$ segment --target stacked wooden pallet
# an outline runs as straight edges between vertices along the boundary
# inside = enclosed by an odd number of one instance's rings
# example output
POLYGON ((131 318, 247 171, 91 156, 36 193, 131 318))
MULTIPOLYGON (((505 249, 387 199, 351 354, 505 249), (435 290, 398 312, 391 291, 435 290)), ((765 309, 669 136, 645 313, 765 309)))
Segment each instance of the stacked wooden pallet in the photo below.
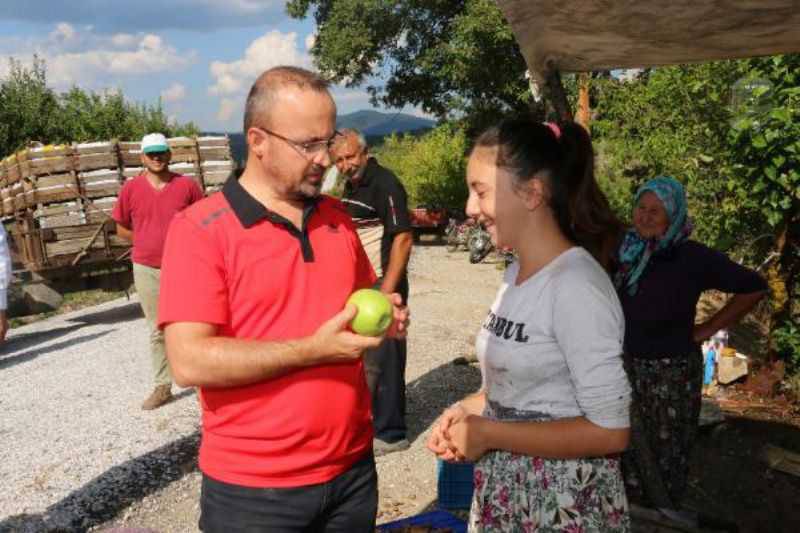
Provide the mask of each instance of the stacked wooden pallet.
MULTIPOLYGON (((28 270, 37 271, 115 259, 124 254, 129 244, 116 237, 110 215, 122 185, 128 180, 142 172, 140 144, 136 142, 102 141, 89 143, 29 148, 11 155, 0 162, 0 213, 14 239, 20 257, 28 270)), ((207 194, 219 188, 234 168, 227 137, 169 138, 172 155, 170 170, 194 178, 207 194)))

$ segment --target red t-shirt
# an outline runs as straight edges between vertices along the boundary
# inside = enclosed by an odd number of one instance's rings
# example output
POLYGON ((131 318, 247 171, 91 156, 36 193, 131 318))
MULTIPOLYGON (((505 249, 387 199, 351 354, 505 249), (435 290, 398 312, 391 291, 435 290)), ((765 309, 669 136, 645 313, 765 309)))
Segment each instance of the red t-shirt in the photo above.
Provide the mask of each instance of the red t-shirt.
POLYGON ((171 180, 160 191, 152 186, 144 173, 126 182, 122 188, 112 213, 112 217, 117 223, 133 231, 132 262, 160 269, 168 227, 174 215, 193 203, 203 198, 203 194, 196 182, 185 176, 174 174, 171 180))
MULTIPOLYGON (((231 178, 221 193, 215 194, 176 215, 168 234, 161 279, 159 318, 161 327, 173 322, 197 322, 219 325, 218 336, 281 342, 311 336, 319 326, 341 310, 352 291, 372 285, 376 278, 346 210, 339 201, 324 196, 313 209, 307 206, 305 232, 281 223, 280 217, 268 211, 231 178)), ((326 482, 341 474, 367 453, 372 446, 371 402, 361 359, 350 364, 332 364, 294 370, 282 376, 252 385, 233 388, 200 388, 203 434, 199 455, 200 468, 206 475, 223 482, 250 487, 293 487, 326 482)))

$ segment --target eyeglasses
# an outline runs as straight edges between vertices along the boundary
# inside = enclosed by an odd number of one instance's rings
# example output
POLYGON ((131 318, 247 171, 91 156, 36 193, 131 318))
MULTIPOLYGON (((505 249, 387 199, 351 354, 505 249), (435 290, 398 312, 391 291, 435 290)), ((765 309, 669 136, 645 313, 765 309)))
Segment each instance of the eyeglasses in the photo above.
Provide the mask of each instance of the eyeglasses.
POLYGON ((256 127, 254 128, 280 139, 288 144, 304 157, 312 157, 324 152, 329 152, 340 133, 339 131, 334 131, 333 135, 327 140, 304 142, 297 142, 265 128, 256 127))
POLYGON ((166 157, 169 153, 169 151, 155 151, 151 152, 145 152, 145 156, 149 158, 154 159, 166 157))

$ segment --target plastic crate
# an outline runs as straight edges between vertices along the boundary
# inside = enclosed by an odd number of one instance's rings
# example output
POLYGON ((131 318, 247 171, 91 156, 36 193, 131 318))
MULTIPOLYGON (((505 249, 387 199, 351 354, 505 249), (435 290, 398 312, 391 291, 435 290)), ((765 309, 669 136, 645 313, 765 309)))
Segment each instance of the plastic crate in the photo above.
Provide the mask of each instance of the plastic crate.
POLYGON ((439 510, 419 514, 412 517, 398 520, 377 526, 377 531, 390 533, 389 532, 413 525, 425 525, 437 528, 448 528, 452 529, 454 533, 467 533, 467 526, 466 522, 451 514, 445 511, 439 510))
POLYGON ((437 472, 438 481, 437 479, 438 502, 439 507, 446 509, 469 509, 471 505, 474 485, 473 480, 474 465, 471 463, 451 463, 438 459, 437 472))

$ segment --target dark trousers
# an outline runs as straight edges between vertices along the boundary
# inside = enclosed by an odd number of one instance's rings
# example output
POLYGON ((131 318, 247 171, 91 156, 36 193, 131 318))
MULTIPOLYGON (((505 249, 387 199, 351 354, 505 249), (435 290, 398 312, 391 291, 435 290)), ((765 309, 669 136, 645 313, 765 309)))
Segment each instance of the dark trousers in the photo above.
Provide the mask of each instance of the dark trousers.
MULTIPOLYGON (((395 442, 406 438, 406 395, 405 374, 407 358, 407 345, 406 340, 386 339, 378 348, 368 351, 364 357, 366 375, 369 388, 372 394, 372 406, 375 437, 386 442, 395 442)), ((404 278, 397 287, 397 291, 403 299, 403 303, 407 305, 409 289, 408 280, 404 278)))
POLYGON ((201 514, 199 526, 204 533, 362 533, 374 532, 378 501, 377 480, 374 458, 371 453, 347 471, 327 483, 293 488, 254 488, 228 484, 203 476, 201 491, 201 514))

